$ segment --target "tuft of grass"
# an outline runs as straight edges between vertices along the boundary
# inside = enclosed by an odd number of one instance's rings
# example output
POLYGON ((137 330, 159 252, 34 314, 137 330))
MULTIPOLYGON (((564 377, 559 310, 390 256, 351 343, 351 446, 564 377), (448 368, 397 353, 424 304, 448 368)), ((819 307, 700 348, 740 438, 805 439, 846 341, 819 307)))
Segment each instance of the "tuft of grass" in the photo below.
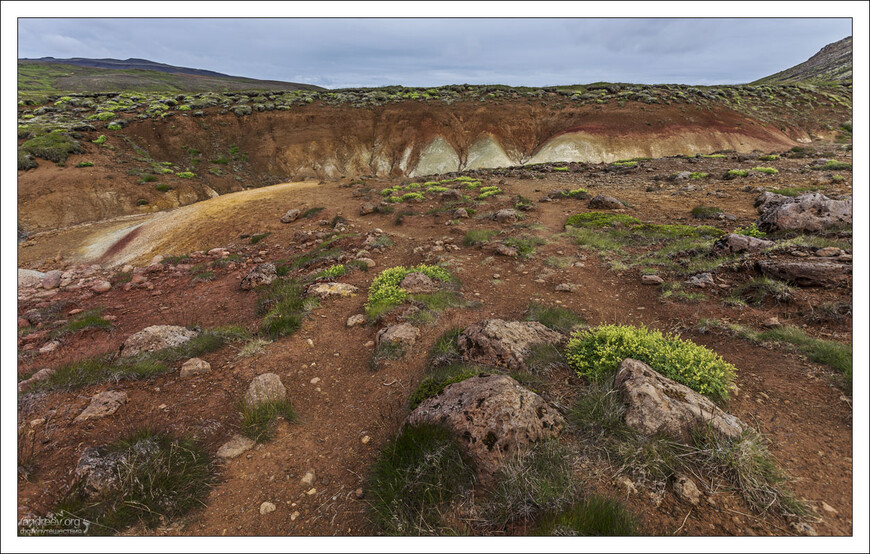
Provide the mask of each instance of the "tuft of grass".
POLYGON ((772 161, 779 160, 781 156, 774 154, 770 154, 768 155, 759 156, 757 160, 764 161, 772 161))
POLYGON ((627 226, 641 223, 637 219, 627 215, 601 212, 589 212, 570 216, 566 221, 565 226, 580 227, 592 227, 596 228, 620 226, 627 226))
POLYGON ((271 232, 264 232, 266 233, 256 234, 251 236, 250 240, 250 244, 254 245, 260 242, 267 237, 271 235, 271 232))
POLYGON ((381 453, 372 470, 368 485, 370 514, 373 521, 382 532, 388 535, 411 536, 443 534, 453 532, 445 524, 442 517, 451 511, 451 503, 472 489, 475 483, 474 468, 463 457, 460 445, 447 429, 433 425, 405 426, 400 433, 381 453))
POLYGON ((568 452, 558 441, 549 440, 537 443, 531 451, 519 453, 503 465, 496 474, 496 483, 482 504, 481 509, 481 517, 487 525, 493 527, 502 527, 513 521, 524 519, 531 519, 543 511, 557 511, 573 503, 577 498, 577 490, 572 480, 568 452))
POLYGON ((450 364, 459 361, 461 357, 458 348, 457 339, 465 327, 454 327, 445 331, 435 342, 428 354, 426 365, 429 371, 440 366, 450 364))
POLYGON ((566 233, 572 238, 574 243, 583 248, 604 252, 621 253, 623 249, 623 242, 610 233, 603 233, 587 228, 571 228, 566 233))
POLYGON ((177 177, 185 179, 189 179, 195 177, 195 173, 188 171, 185 171, 176 173, 177 177))
POLYGON ((733 169, 727 171, 724 176, 725 179, 732 179, 740 177, 745 177, 749 175, 749 171, 741 169, 733 169))
POLYGON ((347 273, 348 269, 344 264, 334 264, 316 273, 311 279, 335 279, 342 276, 347 273))
POLYGON ((83 330, 88 329, 101 329, 108 330, 112 328, 111 322, 101 317, 102 309, 95 309, 86 311, 76 315, 69 321, 61 327, 55 330, 50 333, 51 338, 57 338, 83 330))
POLYGON ((472 246, 485 243, 498 233, 498 231, 486 229, 477 229, 473 230, 469 230, 463 238, 463 246, 472 246))
POLYGON ((310 218, 319 213, 325 209, 324 207, 316 207, 308 209, 302 213, 300 217, 305 218, 310 218))
POLYGON ((561 511, 548 513, 540 517, 532 534, 546 536, 632 536, 638 534, 638 525, 637 518, 628 509, 615 499, 596 495, 591 495, 569 506, 561 511))
POLYGON ((280 417, 289 423, 296 421, 296 415, 290 402, 286 400, 264 402, 256 406, 251 406, 246 402, 242 402, 241 413, 241 434, 259 443, 267 442, 273 438, 276 418, 280 417))
POLYGON ((723 214, 723 210, 720 207, 699 205, 692 208, 691 212, 692 216, 698 219, 714 219, 723 214))
POLYGON ((791 197, 796 197, 808 192, 813 192, 827 188, 823 185, 821 186, 795 187, 787 187, 775 189, 771 190, 771 192, 778 194, 791 197))
POLYGON ((560 269, 564 269, 571 266, 574 262, 576 258, 569 256, 564 257, 554 256, 550 256, 543 261, 544 265, 555 268, 560 269))
POLYGON ((505 245, 515 248, 518 254, 521 259, 528 259, 534 256, 536 247, 546 244, 546 240, 540 237, 528 236, 524 235, 519 237, 512 237, 508 238, 503 241, 505 245))
POLYGON ((237 356, 241 358, 253 357, 261 354, 265 351, 265 347, 273 342, 260 338, 253 338, 244 345, 238 352, 237 356))
POLYGON ((709 177, 709 173, 703 172, 694 172, 690 173, 689 178, 693 180, 703 179, 704 178, 709 177))
POLYGON ((409 409, 413 410, 425 400, 441 393, 448 385, 459 382, 478 375, 486 370, 477 366, 460 363, 452 363, 440 366, 433 370, 421 381, 412 393, 409 399, 409 409))
POLYGON ((626 358, 633 358, 642 361, 667 377, 685 385, 717 401, 728 399, 728 389, 738 370, 714 352, 693 342, 642 327, 623 325, 602 325, 591 329, 575 332, 566 346, 565 355, 569 365, 578 375, 591 381, 600 381, 608 379, 616 373, 619 363, 626 358))
POLYGON ((824 170, 828 171, 841 170, 852 170, 852 164, 847 162, 842 162, 834 160, 829 160, 826 164, 817 166, 811 166, 810 169, 817 170, 824 170))
MULTIPOLYGON (((99 495, 88 495, 83 482, 77 482, 52 511, 56 520, 75 519, 89 522, 88 535, 112 535, 140 522, 149 528, 166 523, 204 505, 210 488, 216 477, 215 465, 205 451, 195 441, 145 429, 138 431, 105 447, 107 454, 117 457, 118 461, 114 473, 117 483, 111 490, 99 495)), ((60 527, 59 534, 64 534, 60 527)))
POLYGON ((161 361, 148 357, 142 358, 122 358, 115 360, 110 356, 104 356, 70 362, 60 367, 47 379, 37 382, 31 387, 31 391, 73 390, 105 382, 148 378, 164 373, 170 369, 166 364, 161 361))
POLYGON ((294 279, 277 279, 261 291, 258 301, 259 311, 265 313, 261 325, 261 333, 272 339, 290 335, 296 332, 301 326, 302 322, 312 307, 304 298, 302 285, 294 279))
POLYGON ((686 302, 701 302, 707 300, 707 295, 699 291, 686 291, 681 283, 676 283, 668 282, 662 284, 661 291, 662 289, 661 298, 664 299, 671 299, 686 302))
POLYGON ((372 371, 376 371, 380 369, 384 362, 388 360, 397 360, 403 358, 406 353, 406 348, 404 343, 383 341, 379 343, 372 354, 369 364, 372 371))
POLYGON ((767 167, 760 166, 752 168, 752 171, 755 171, 760 172, 765 174, 769 174, 773 175, 778 174, 778 170, 774 168, 770 167, 767 167))
POLYGON ((792 290, 787 283, 766 277, 758 277, 740 286, 732 291, 732 297, 738 298, 755 305, 761 305, 770 300, 777 304, 782 303, 788 303, 791 299, 793 295, 792 290))
POLYGON ((586 326, 585 320, 580 316, 567 308, 547 306, 536 302, 529 303, 526 313, 526 320, 538 322, 555 331, 565 334, 575 331, 577 328, 586 326))

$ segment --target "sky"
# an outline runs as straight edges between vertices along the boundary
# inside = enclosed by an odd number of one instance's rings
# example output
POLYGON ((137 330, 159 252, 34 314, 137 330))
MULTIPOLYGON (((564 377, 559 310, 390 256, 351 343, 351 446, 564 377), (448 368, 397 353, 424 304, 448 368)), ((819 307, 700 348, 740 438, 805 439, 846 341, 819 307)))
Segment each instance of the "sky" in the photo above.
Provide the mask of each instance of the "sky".
POLYGON ((673 83, 706 85, 746 83, 801 63, 826 45, 853 34, 849 18, 757 19, 584 19, 576 18, 526 19, 325 19, 321 18, 287 19, 96 19, 22 18, 18 20, 18 57, 142 58, 173 65, 206 69, 231 75, 306 83, 332 88, 381 86, 385 85, 432 86, 461 83, 542 86, 598 82, 673 83))

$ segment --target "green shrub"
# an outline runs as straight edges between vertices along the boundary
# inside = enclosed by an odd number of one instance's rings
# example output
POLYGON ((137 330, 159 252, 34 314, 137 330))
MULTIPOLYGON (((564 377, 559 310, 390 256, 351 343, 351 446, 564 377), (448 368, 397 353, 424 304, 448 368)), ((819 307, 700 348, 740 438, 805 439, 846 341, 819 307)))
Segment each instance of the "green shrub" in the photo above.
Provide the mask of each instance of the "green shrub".
POLYGON ((116 124, 112 123, 114 124, 110 124, 105 127, 109 130, 114 131, 122 130, 120 129, 122 128, 120 124, 116 124))
POLYGON ((477 199, 480 200, 496 195, 501 194, 502 190, 497 187, 485 187, 479 190, 482 192, 478 195, 477 199))
POLYGON ((23 143, 20 147, 21 150, 35 157, 58 163, 64 163, 70 154, 78 154, 83 152, 82 148, 80 143, 69 135, 62 132, 53 131, 49 133, 33 138, 23 143))
POLYGON ((95 114, 94 119, 96 119, 100 121, 107 121, 111 119, 115 118, 115 113, 110 111, 108 112, 102 112, 95 114))
POLYGON ((735 229, 736 234, 758 238, 763 238, 767 236, 765 232, 761 231, 757 226, 755 222, 747 227, 743 227, 735 229))
POLYGON ((626 161, 622 162, 618 161, 614 162, 610 165, 617 167, 636 167, 638 162, 634 161, 626 161))
POLYGON ((187 171, 183 171, 176 174, 177 177, 187 179, 195 177, 195 173, 187 171))
POLYGON ((326 279, 334 279, 342 276, 347 273, 348 269, 344 264, 334 264, 323 270, 314 275, 315 279, 321 278, 326 279))
POLYGON ((88 161, 84 161, 79 163, 75 166, 78 168, 93 167, 95 163, 88 161))
POLYGON ((778 174, 778 170, 774 168, 770 167, 764 167, 758 166, 760 167, 756 167, 752 168, 752 171, 756 171, 767 174, 778 174))
POLYGON ((106 135, 101 135, 96 139, 91 142, 98 145, 101 145, 108 141, 106 135))
POLYGON ((612 498, 592 495, 576 503, 561 511, 546 514, 539 519, 532 534, 547 536, 630 536, 637 534, 638 523, 635 516, 618 501, 612 498))
POLYGON ((770 154, 770 155, 759 156, 758 160, 763 161, 772 161, 779 160, 781 156, 774 154, 770 154))
POLYGON ((724 174, 725 179, 731 179, 739 177, 745 177, 749 174, 748 170, 738 169, 733 169, 728 171, 724 174))
POLYGON ((847 162, 842 162, 834 160, 829 160, 826 164, 818 166, 811 166, 811 169, 816 170, 826 170, 830 171, 835 170, 852 170, 852 164, 847 162))
POLYGON ((569 190, 563 194, 563 197, 572 198, 580 198, 582 199, 588 197, 589 194, 587 190, 582 188, 577 189, 569 190))
POLYGON ((727 155, 723 154, 715 154, 703 155, 704 154, 700 155, 701 158, 716 159, 724 159, 728 157, 727 155))
POLYGON ((627 226, 641 223, 635 218, 622 214, 618 214, 599 212, 587 212, 589 213, 576 214, 569 217, 565 224, 566 226, 579 227, 593 227, 597 228, 606 227, 610 227, 618 225, 627 226))
POLYGON ((691 172, 689 178, 694 180, 698 179, 702 179, 708 177, 710 173, 702 172, 693 172, 692 174, 691 172))
POLYGON ((432 425, 405 426, 398 437, 383 450, 373 467, 368 486, 370 508, 373 521, 384 534, 406 536, 417 535, 442 534, 447 531, 442 523, 442 514, 449 512, 451 502, 465 494, 474 486, 475 480, 473 467, 463 459, 461 447, 446 428, 432 425))
POLYGON ((172 189, 169 185, 163 184, 157 184, 155 187, 156 190, 160 192, 167 192, 172 189))
POLYGON ((736 374, 736 368, 711 351, 697 344, 642 327, 619 325, 603 325, 595 328, 574 333, 565 350, 565 356, 570 366, 582 377, 596 382, 613 376, 623 359, 632 358, 642 361, 664 375, 716 400, 728 399, 728 389, 736 374))
POLYGON ((416 192, 408 193, 401 196, 399 199, 400 202, 405 202, 411 200, 421 200, 425 199, 424 194, 416 192))
POLYGON ((373 319, 408 299, 409 294, 398 286, 404 277, 413 272, 419 272, 433 279, 445 282, 450 281, 453 277, 448 270, 438 266, 428 265, 420 265, 410 268, 400 266, 384 269, 373 281, 369 289, 368 300, 365 307, 369 317, 373 319))
POLYGON ((56 520, 74 519, 88 521, 88 535, 113 535, 141 521, 148 529, 166 523, 204 505, 211 485, 215 482, 216 469, 206 452, 193 441, 143 429, 104 448, 122 460, 117 469, 117 485, 110 490, 95 495, 87 493, 85 480, 78 481, 52 511, 56 520))

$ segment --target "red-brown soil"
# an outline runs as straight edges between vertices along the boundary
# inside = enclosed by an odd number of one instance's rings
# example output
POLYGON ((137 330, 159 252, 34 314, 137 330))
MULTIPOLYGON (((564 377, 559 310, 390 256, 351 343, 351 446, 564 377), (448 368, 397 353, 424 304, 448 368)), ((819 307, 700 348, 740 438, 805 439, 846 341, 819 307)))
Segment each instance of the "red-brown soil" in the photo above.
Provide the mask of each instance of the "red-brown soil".
MULTIPOLYGON (((232 323, 257 328, 256 294, 240 290, 238 282, 259 258, 266 260, 286 259, 301 253, 292 237, 299 230, 327 230, 317 222, 342 214, 353 226, 350 233, 382 228, 396 243, 375 257, 378 266, 367 272, 352 272, 339 280, 359 286, 359 296, 326 301, 307 318, 298 333, 269 344, 262 355, 240 359, 233 344, 203 356, 213 367, 210 373, 182 380, 176 370, 148 380, 101 384, 74 391, 20 397, 19 423, 46 417, 46 424, 36 426, 32 475, 18 483, 19 515, 48 512, 62 493, 83 448, 108 442, 144 425, 196 437, 212 453, 236 432, 240 421, 236 406, 252 377, 269 371, 280 375, 300 420, 292 424, 281 423, 273 440, 221 465, 218 480, 204 508, 156 530, 134 529, 128 533, 187 535, 370 535, 378 532, 367 519, 365 499, 355 497, 379 451, 396 433, 407 411, 408 396, 423 376, 425 354, 442 331, 489 317, 522 318, 530 300, 574 309, 591 324, 626 323, 675 332, 711 348, 739 368, 738 393, 725 408, 767 435, 780 466, 793 478, 791 489, 817 513, 810 523, 820 535, 852 535, 852 396, 839 388, 831 370, 782 348, 765 348, 713 329, 703 333, 696 328, 701 318, 721 319, 757 328, 771 315, 812 335, 851 343, 851 318, 824 323, 804 318, 802 306, 829 301, 851 302, 851 288, 799 290, 792 304, 740 309, 722 304, 728 290, 713 291, 703 303, 680 303, 660 299, 657 288, 641 285, 637 271, 613 271, 594 253, 582 251, 560 234, 567 215, 587 210, 585 201, 567 199, 539 205, 516 227, 471 219, 447 227, 447 214, 408 215, 398 227, 394 215, 357 216, 362 198, 340 183, 327 183, 216 217, 211 224, 180 238, 188 252, 222 246, 243 254, 245 262, 216 269, 214 281, 194 281, 189 271, 166 269, 148 276, 153 288, 116 286, 102 296, 63 291, 48 299, 31 298, 20 302, 17 312, 69 300, 60 317, 73 308, 102 308, 115 319, 111 331, 86 331, 67 337, 53 354, 34 354, 35 348, 20 350, 18 374, 117 349, 128 335, 155 323, 212 327, 232 323), (477 245, 440 253, 461 280, 463 297, 481 302, 480 308, 450 309, 424 331, 421 347, 373 372, 369 365, 372 350, 363 345, 374 338, 378 326, 345 327, 347 317, 362 312, 367 287, 380 269, 429 261, 434 241, 448 238, 459 246, 466 230, 483 227, 547 238, 531 260, 509 260, 477 245), (72 422, 94 393, 107 390, 125 390, 130 399, 114 416, 82 423, 72 422), (284 225, 277 223, 282 211, 303 203, 327 208, 315 217, 284 225), (557 254, 584 260, 584 267, 548 268, 542 261, 557 254), (299 478, 312 467, 317 473, 316 493, 309 494, 299 478), (272 232, 254 247, 238 235, 272 232), (554 292, 555 285, 566 281, 580 286, 574 293, 554 292), (274 512, 260 516, 259 505, 266 500, 278 506, 274 512), (822 501, 837 511, 822 510, 822 501)), ((779 175, 724 181, 716 177, 698 182, 697 190, 680 190, 685 184, 652 180, 679 171, 705 171, 717 176, 729 169, 758 163, 713 159, 660 159, 625 173, 604 173, 601 166, 577 167, 577 171, 484 177, 485 184, 500 184, 506 195, 489 199, 481 213, 508 206, 517 193, 536 200, 551 189, 585 187, 593 194, 611 194, 630 204, 625 213, 651 223, 691 223, 689 209, 698 204, 716 204, 737 219, 710 223, 729 230, 755 220, 752 187, 809 184, 820 175, 800 172, 807 160, 777 160, 779 175)), ((588 488, 622 498, 641 518, 646 535, 791 535, 796 533, 781 517, 753 512, 740 497, 719 483, 695 509, 679 502, 668 487, 658 507, 644 487, 629 493, 608 465, 586 464, 575 469, 588 488)), ((59 232, 18 250, 23 266, 49 270, 65 235, 59 232)), ((566 406, 585 384, 565 370, 549 376, 543 395, 566 406)), ((746 271, 717 273, 725 285, 741 284, 751 276, 746 271)), ((148 136, 150 146, 165 140, 167 155, 183 138, 148 136)), ((851 192, 851 180, 827 184, 827 193, 851 192)), ((439 205, 435 200, 407 206, 420 214, 439 205)), ((368 180, 375 201, 379 189, 398 181, 368 180)), ((203 254, 191 263, 213 259, 203 254)))

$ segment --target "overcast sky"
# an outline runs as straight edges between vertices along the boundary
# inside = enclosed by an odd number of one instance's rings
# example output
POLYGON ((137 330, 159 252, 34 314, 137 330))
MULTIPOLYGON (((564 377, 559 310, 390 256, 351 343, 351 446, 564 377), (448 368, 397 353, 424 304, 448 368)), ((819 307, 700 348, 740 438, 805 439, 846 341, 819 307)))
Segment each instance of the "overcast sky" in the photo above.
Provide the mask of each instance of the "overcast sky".
POLYGON ((258 19, 19 19, 18 23, 20 57, 142 58, 173 65, 206 69, 237 76, 309 83, 331 88, 386 85, 427 86, 464 83, 539 86, 605 81, 647 83, 723 84, 746 83, 803 62, 827 44, 851 35, 850 19, 258 19))

